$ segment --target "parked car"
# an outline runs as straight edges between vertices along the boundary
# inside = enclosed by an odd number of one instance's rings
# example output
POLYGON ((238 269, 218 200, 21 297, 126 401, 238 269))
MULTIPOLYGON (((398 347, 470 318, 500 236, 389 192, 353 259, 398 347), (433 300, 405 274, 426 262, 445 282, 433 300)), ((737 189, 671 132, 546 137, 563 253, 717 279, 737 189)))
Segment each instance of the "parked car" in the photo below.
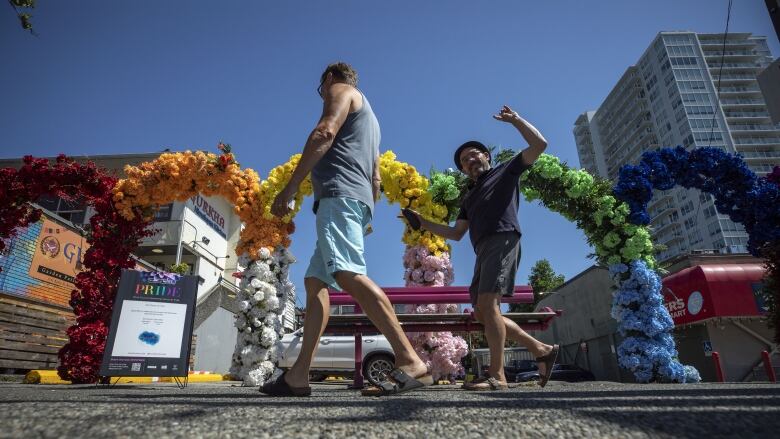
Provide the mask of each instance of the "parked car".
MULTIPOLYGON (((520 360, 514 359, 504 365, 505 376, 508 381, 514 381, 517 375, 522 373, 535 372, 537 371, 537 366, 535 361, 531 360, 520 360)), ((490 365, 482 365, 482 376, 487 375, 487 371, 490 365)))
MULTIPOLYGON (((589 371, 575 365, 561 364, 555 364, 552 373, 550 380, 572 382, 591 381, 595 381, 594 375, 589 371)), ((538 370, 533 370, 535 371, 516 374, 515 382, 524 382, 538 380, 540 379, 538 370)))
MULTIPOLYGON (((355 360, 355 337, 351 335, 337 335, 325 333, 320 339, 318 347, 312 362, 310 380, 315 381, 322 380, 329 375, 350 377, 354 376, 355 360)), ((389 343, 382 334, 376 335, 363 335, 362 340, 363 365, 362 372, 364 377, 373 384, 377 384, 394 368, 395 356, 389 343)), ((293 332, 284 335, 281 340, 284 348, 279 360, 279 368, 286 369, 291 367, 300 353, 303 331, 303 327, 293 332)))

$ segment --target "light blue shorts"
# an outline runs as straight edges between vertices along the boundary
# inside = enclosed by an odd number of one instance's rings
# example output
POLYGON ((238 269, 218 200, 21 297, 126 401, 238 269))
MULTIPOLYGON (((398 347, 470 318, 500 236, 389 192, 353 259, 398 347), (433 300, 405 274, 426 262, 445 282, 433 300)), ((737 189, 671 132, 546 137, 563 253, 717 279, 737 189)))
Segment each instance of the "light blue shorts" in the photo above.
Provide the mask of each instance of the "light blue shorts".
POLYGON ((315 250, 304 278, 314 277, 321 280, 330 287, 340 291, 341 290, 332 274, 343 271, 366 275, 367 271, 364 256, 364 237, 372 217, 370 209, 363 202, 349 198, 324 198, 319 201, 319 205, 316 216, 317 241, 315 250))

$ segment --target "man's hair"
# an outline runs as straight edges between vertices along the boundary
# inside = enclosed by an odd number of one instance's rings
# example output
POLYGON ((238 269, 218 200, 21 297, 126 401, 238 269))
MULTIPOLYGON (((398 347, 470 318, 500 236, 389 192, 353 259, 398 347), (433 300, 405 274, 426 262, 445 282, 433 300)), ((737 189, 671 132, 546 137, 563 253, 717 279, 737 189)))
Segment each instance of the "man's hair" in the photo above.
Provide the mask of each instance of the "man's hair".
POLYGON ((342 62, 336 62, 328 65, 324 72, 322 73, 320 82, 322 83, 325 79, 328 73, 332 73, 335 79, 356 87, 358 82, 358 74, 349 64, 342 62))

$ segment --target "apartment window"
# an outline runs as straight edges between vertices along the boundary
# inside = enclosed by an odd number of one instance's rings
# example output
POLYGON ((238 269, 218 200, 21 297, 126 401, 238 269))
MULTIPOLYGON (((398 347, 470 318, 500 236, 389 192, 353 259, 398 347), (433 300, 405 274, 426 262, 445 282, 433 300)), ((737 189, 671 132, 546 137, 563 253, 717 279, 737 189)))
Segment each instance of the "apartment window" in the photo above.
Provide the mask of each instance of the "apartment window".
POLYGON ((173 203, 172 203, 162 206, 155 212, 153 220, 155 222, 163 222, 170 221, 172 216, 172 211, 173 203))
POLYGON ((712 106, 702 106, 695 105, 691 106, 686 106, 685 111, 690 115, 713 115, 714 111, 712 106))
POLYGON ((715 207, 711 205, 705 209, 704 210, 704 217, 708 219, 717 214, 717 211, 715 207))
POLYGON ((86 215, 87 205, 84 200, 68 200, 55 196, 42 196, 35 202, 40 206, 56 214, 60 217, 75 224, 84 224, 86 215))
POLYGON ((648 91, 657 83, 657 77, 653 74, 651 78, 648 81, 646 87, 648 91))
POLYGON ((681 208, 680 210, 683 216, 687 215, 691 212, 693 211, 693 201, 688 201, 688 203, 684 204, 681 208))
POLYGON ((675 113, 675 118, 678 123, 685 118, 686 112, 685 108, 684 107, 680 107, 675 113))
POLYGON ((688 121, 693 131, 700 130, 704 130, 711 129, 714 127, 718 129, 719 125, 717 120, 709 119, 692 119, 688 121))
POLYGON ((699 196, 700 205, 708 202, 711 201, 712 197, 708 194, 704 193, 700 193, 699 196))
POLYGON ((709 95, 706 93, 682 93, 682 101, 687 104, 695 104, 693 103, 702 104, 707 104, 711 103, 709 95))
POLYGON ((699 243, 703 241, 703 239, 699 230, 693 230, 688 236, 689 244, 692 246, 699 243))
POLYGON ((683 66, 698 65, 697 58, 693 57, 674 57, 676 58, 671 58, 671 64, 675 66, 683 66))
POLYGON ((699 69, 683 68, 680 68, 672 70, 677 80, 697 80, 704 79, 703 75, 699 69))
POLYGON ((665 86, 669 87, 670 83, 674 81, 674 76, 673 72, 669 72, 666 76, 664 80, 665 86))
POLYGON ((711 136, 709 132, 693 132, 694 138, 697 142, 723 141, 722 133, 718 131, 713 131, 711 136))
POLYGON ((708 225, 708 231, 710 236, 712 237, 717 235, 721 233, 721 230, 720 225, 718 221, 715 221, 709 224, 708 225))
POLYGON ((693 218, 689 218, 684 221, 684 225, 686 230, 688 230, 692 229, 695 225, 695 219, 693 218))

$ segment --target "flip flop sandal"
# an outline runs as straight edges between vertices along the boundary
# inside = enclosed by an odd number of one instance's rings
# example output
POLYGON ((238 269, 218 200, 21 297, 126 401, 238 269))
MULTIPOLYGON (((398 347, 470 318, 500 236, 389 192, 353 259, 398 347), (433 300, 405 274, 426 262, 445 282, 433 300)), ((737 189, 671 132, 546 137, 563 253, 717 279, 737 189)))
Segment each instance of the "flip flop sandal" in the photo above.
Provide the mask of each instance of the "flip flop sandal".
POLYGON ((503 383, 492 377, 488 377, 483 381, 475 385, 466 388, 467 391, 493 391, 508 390, 509 386, 505 383, 503 383))
POLYGON ((537 363, 544 363, 546 367, 545 368, 545 374, 543 375, 540 374, 540 381, 539 383, 542 388, 545 387, 551 376, 553 371, 553 367, 555 364, 560 349, 559 345, 555 344, 552 349, 550 353, 541 357, 536 358, 537 363))
POLYGON ((284 378, 286 371, 273 381, 266 382, 260 389, 260 392, 270 396, 281 397, 286 396, 301 397, 311 396, 311 386, 301 387, 292 387, 286 382, 284 378))
POLYGON ((417 389, 432 385, 433 379, 431 373, 415 379, 399 369, 394 369, 387 375, 390 379, 380 383, 379 386, 375 386, 362 390, 361 394, 365 396, 384 396, 402 394, 417 389))
POLYGON ((471 381, 465 382, 461 385, 461 389, 467 389, 472 386, 478 384, 485 382, 491 377, 488 376, 482 376, 471 381))

